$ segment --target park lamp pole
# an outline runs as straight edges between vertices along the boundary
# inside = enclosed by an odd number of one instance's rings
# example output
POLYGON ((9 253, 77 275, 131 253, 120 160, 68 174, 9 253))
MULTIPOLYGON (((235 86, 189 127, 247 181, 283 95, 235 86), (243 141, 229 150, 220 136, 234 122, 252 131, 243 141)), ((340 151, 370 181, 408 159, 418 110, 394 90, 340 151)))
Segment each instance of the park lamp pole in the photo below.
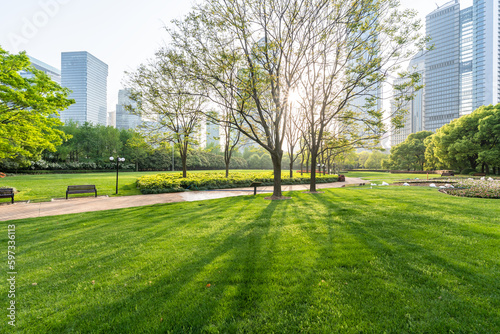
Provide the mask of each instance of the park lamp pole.
MULTIPOLYGON (((118 157, 116 159, 116 191, 115 193, 117 196, 118 192, 118 180, 119 166, 119 162, 124 162, 126 158, 118 157)), ((109 159, 112 163, 115 159, 114 157, 110 157, 109 159)))

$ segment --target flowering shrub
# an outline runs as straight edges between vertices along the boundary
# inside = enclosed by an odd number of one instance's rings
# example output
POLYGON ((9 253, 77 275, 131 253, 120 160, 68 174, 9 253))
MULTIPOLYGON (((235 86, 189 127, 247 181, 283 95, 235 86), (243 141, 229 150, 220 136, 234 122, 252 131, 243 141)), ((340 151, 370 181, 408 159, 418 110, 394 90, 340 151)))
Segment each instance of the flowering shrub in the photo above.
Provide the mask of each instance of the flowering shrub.
POLYGON ((455 185, 455 189, 442 189, 441 191, 448 194, 456 196, 465 197, 490 198, 500 198, 500 181, 498 180, 489 181, 487 180, 467 179, 458 181, 455 185))
MULTIPOLYGON (((189 190, 200 190, 248 187, 253 182, 261 182, 263 186, 273 184, 273 172, 247 173, 230 173, 227 179, 224 172, 216 172, 214 173, 190 173, 186 178, 182 178, 182 173, 165 173, 154 175, 148 175, 140 177, 137 181, 137 186, 143 194, 155 193, 174 192, 189 190)), ((310 174, 298 175, 291 179, 287 171, 282 174, 282 185, 310 183, 310 174)), ((317 183, 321 183, 336 182, 338 178, 337 175, 317 175, 316 178, 317 183)))

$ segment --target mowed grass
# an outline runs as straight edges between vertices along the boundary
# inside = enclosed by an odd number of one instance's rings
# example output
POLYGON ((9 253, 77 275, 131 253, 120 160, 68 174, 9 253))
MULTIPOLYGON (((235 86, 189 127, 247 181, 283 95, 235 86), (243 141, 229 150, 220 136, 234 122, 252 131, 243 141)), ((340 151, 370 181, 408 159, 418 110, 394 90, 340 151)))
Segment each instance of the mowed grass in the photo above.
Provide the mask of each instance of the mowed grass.
MULTIPOLYGON (((447 196, 433 189, 416 187, 358 187, 326 190, 324 194, 286 193, 293 199, 284 201, 266 201, 263 195, 239 197, 199 202, 190 202, 72 215, 4 222, 0 236, 0 243, 7 246, 7 225, 15 223, 17 252, 17 328, 24 333, 350 333, 499 333, 500 327, 500 206, 498 201, 447 196)), ((0 291, 8 291, 6 280, 0 280, 0 291)), ((1 321, 0 327, 7 331, 7 321, 1 321)), ((1 307, 6 310, 7 302, 5 298, 1 307)))
MULTIPOLYGON (((0 187, 14 187, 19 192, 15 194, 15 201, 27 201, 36 202, 49 201, 53 198, 65 198, 67 186, 72 185, 96 185, 98 195, 102 195, 115 196, 116 188, 116 172, 106 172, 104 173, 62 174, 20 175, 9 176, 0 180, 0 187)), ((136 180, 141 176, 162 173, 171 173, 169 172, 119 172, 119 196, 136 195, 141 194, 140 190, 136 188, 136 180)), ((255 172, 255 170, 233 170, 233 171, 249 173, 255 172)), ((90 196, 93 194, 84 194, 80 195, 71 195, 71 197, 86 196, 90 196)), ((0 202, 10 202, 10 198, 5 199, 1 198, 0 202)), ((208 172, 206 171, 190 171, 190 173, 208 172)), ((212 171, 216 173, 222 171, 212 171)), ((175 173, 182 173, 177 171, 175 173)))
MULTIPOLYGON (((427 180, 427 174, 397 173, 392 174, 387 172, 351 172, 351 171, 344 174, 347 177, 356 177, 364 179, 368 181, 372 181, 373 183, 380 184, 383 182, 391 183, 399 181, 418 178, 422 180, 427 180)), ((442 177, 438 174, 429 174, 429 179, 435 178, 439 179, 442 177)), ((445 177, 442 178, 445 179, 445 177)))

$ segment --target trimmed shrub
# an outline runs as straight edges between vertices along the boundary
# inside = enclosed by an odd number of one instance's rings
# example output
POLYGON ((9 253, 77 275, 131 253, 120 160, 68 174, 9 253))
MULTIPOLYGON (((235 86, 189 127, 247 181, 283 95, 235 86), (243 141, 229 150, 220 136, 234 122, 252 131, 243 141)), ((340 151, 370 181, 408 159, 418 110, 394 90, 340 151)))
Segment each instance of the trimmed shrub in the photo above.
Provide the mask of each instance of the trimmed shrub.
MULTIPOLYGON (((173 173, 141 176, 137 181, 137 186, 143 194, 158 193, 175 192, 187 190, 202 190, 213 189, 236 188, 247 187, 253 182, 262 182, 262 185, 268 186, 273 184, 273 172, 249 173, 230 173, 227 179, 224 173, 217 173, 198 173, 188 174, 187 178, 182 178, 182 173, 173 173)), ((288 173, 284 172, 281 177, 283 185, 292 184, 306 184, 310 182, 310 175, 306 173, 303 177, 297 176, 290 179, 288 173)), ((339 179, 337 175, 317 175, 316 179, 317 183, 322 183, 335 182, 339 179)))

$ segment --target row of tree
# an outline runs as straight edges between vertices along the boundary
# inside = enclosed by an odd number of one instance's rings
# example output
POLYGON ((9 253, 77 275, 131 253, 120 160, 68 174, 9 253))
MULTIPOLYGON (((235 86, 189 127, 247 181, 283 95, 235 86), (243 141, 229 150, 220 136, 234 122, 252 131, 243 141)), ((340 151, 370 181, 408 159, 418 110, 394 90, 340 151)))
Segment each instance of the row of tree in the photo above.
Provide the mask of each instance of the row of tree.
MULTIPOLYGON (((205 0, 194 7, 191 13, 167 29, 172 43, 157 52, 152 60, 128 75, 128 85, 131 89, 131 98, 138 106, 128 106, 148 120, 143 131, 150 144, 159 147, 173 141, 179 154, 185 176, 190 150, 195 146, 200 124, 209 119, 222 127, 224 160, 227 172, 233 154, 242 136, 264 149, 270 157, 275 174, 273 198, 281 198, 281 174, 284 152, 288 151, 291 173, 294 161, 311 170, 311 192, 316 191, 315 177, 316 169, 328 169, 357 147, 375 147, 386 130, 382 111, 379 107, 380 89, 394 75, 406 80, 392 88, 398 92, 392 119, 395 127, 400 126, 406 103, 420 87, 418 73, 399 72, 400 65, 425 46, 426 40, 418 34, 420 25, 414 11, 400 11, 398 0, 306 0, 300 1, 278 0, 261 1, 249 0, 205 0)), ((26 55, 11 56, 2 50, 0 113, 2 148, 6 148, 2 158, 13 159, 20 157, 31 160, 42 155, 43 148, 54 152, 69 136, 59 129, 60 122, 52 116, 75 101, 67 100, 69 92, 51 81, 42 73, 30 67, 26 55), (35 74, 33 80, 21 78, 17 73, 24 69, 35 74)), ((60 154, 70 160, 89 155, 87 151, 67 145, 67 151, 60 154)), ((94 144, 90 149, 96 156, 105 157, 111 153, 113 144, 94 144)))
POLYGON ((390 158, 384 167, 394 169, 422 170, 451 169, 467 173, 480 169, 487 173, 491 172, 496 173, 500 172, 500 104, 480 107, 469 115, 463 116, 440 128, 435 133, 428 131, 423 131, 409 135, 404 142, 392 148, 390 158))
POLYGON ((281 198, 281 174, 284 152, 288 151, 291 170, 294 162, 311 165, 311 192, 316 191, 315 176, 317 164, 323 168, 358 147, 375 147, 386 130, 382 111, 378 107, 380 87, 394 75, 406 80, 393 88, 401 93, 392 117, 395 127, 400 126, 406 102, 418 88, 419 75, 415 73, 398 73, 401 64, 423 48, 426 40, 418 35, 419 25, 414 11, 400 11, 396 0, 345 0, 341 1, 321 0, 290 1, 286 0, 255 1, 251 0, 205 0, 195 7, 190 14, 167 29, 172 43, 158 51, 153 59, 128 76, 132 100, 137 102, 138 112, 152 121, 145 129, 151 138, 157 136, 158 140, 170 140, 177 143, 185 172, 189 147, 193 142, 197 124, 205 117, 222 126, 225 144, 223 150, 227 166, 241 135, 262 147, 270 156, 275 174, 273 198, 281 198))

